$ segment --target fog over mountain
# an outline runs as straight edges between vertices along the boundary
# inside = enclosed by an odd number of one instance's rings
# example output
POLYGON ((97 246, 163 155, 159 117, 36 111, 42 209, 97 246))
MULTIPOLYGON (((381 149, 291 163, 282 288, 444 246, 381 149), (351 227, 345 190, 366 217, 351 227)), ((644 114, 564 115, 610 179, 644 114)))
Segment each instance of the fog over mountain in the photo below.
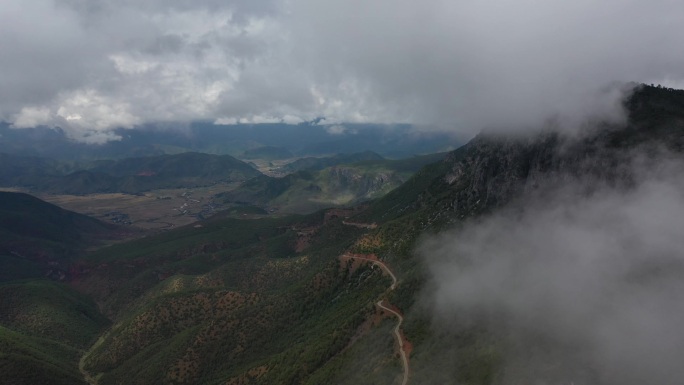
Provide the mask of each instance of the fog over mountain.
POLYGON ((683 54, 677 48, 684 30, 684 4, 667 0, 646 2, 615 0, 554 3, 531 0, 487 2, 432 0, 424 2, 378 0, 371 2, 358 1, 262 0, 256 2, 203 0, 190 3, 181 1, 41 0, 30 1, 6 0, 0 11, 0 118, 18 128, 45 125, 62 127, 75 139, 96 143, 119 138, 114 127, 133 128, 149 122, 186 122, 204 118, 222 123, 299 122, 324 117, 323 124, 346 122, 407 122, 422 127, 456 130, 468 136, 486 126, 522 127, 554 119, 569 127, 596 115, 619 120, 619 90, 611 84, 632 81, 673 85, 683 82, 683 54))
POLYGON ((431 270, 430 288, 426 292, 437 327, 448 331, 455 324, 488 322, 510 341, 500 384, 539 381, 534 383, 616 384, 678 384, 684 374, 680 359, 684 351, 681 327, 684 320, 684 240, 681 235, 684 224, 684 165, 680 156, 661 151, 657 156, 634 152, 625 157, 624 180, 610 185, 603 180, 567 178, 541 193, 529 194, 510 208, 425 240, 420 249, 431 270), (544 346, 555 346, 544 354, 544 346))

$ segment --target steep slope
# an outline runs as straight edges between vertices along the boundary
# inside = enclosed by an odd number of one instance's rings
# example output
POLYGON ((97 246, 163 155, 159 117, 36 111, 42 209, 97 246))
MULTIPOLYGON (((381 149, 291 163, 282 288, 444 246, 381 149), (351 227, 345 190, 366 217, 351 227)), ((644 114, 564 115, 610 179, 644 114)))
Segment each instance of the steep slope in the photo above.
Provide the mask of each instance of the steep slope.
POLYGON ((90 217, 65 210, 27 194, 6 192, 0 192, 0 281, 33 277, 51 276, 55 278, 63 278, 67 273, 70 259, 84 253, 85 249, 112 240, 132 235, 131 231, 113 225, 107 224, 90 217))
MULTIPOLYGON (((535 381, 573 381, 577 383, 606 383, 611 377, 575 351, 541 334, 527 331, 510 334, 511 324, 500 320, 506 313, 470 315, 453 322, 447 329, 436 327, 429 308, 422 301, 431 289, 425 286, 435 273, 425 261, 430 259, 422 249, 420 259, 415 254, 422 237, 456 227, 470 229, 479 223, 506 211, 512 225, 531 203, 538 205, 559 200, 559 193, 587 199, 606 190, 617 196, 628 196, 644 176, 657 175, 673 161, 681 161, 684 144, 684 92, 644 86, 636 91, 625 103, 629 116, 627 124, 616 126, 604 125, 578 136, 564 136, 552 131, 510 137, 482 134, 463 147, 453 152, 443 161, 426 167, 401 186, 375 202, 365 211, 348 220, 356 222, 379 224, 354 247, 355 252, 375 253, 398 270, 401 282, 390 300, 407 315, 405 330, 407 338, 413 343, 411 383, 430 384, 455 383, 482 384, 535 381), (518 357, 513 370, 512 357, 518 357)), ((677 273, 679 266, 665 259, 665 268, 655 261, 644 271, 677 273)), ((459 231, 450 230, 453 238, 459 231)))
POLYGON ((636 154, 630 151, 637 149, 647 153, 664 149, 678 153, 684 149, 684 136, 682 132, 684 111, 684 91, 652 87, 644 85, 625 101, 628 117, 627 125, 596 127, 590 134, 562 136, 553 131, 532 133, 524 136, 503 137, 482 134, 464 146, 454 151, 440 164, 426 168, 410 181, 379 201, 374 207, 378 211, 388 211, 382 217, 389 218, 407 210, 414 210, 425 207, 435 211, 456 211, 456 216, 478 213, 505 204, 517 195, 533 188, 543 179, 550 179, 561 173, 568 173, 575 176, 591 175, 614 182, 628 177, 620 166, 625 161, 636 154))
POLYGON ((108 320, 100 314, 92 300, 65 285, 50 281, 34 280, 0 284, 0 344, 2 352, 0 356, 0 382, 8 384, 86 384, 78 368, 78 362, 85 349, 94 342, 95 337, 109 324, 108 320))
POLYGON ((108 323, 107 319, 101 315, 91 299, 63 284, 46 279, 63 280, 69 279, 71 263, 75 258, 83 255, 88 248, 126 236, 130 236, 129 232, 86 216, 67 211, 26 194, 0 192, 0 347, 0 382, 10 384, 77 384, 84 383, 78 368, 78 358, 108 323))
POLYGON ((124 380, 131 384, 182 383, 298 383, 304 381, 347 345, 369 310, 368 305, 386 288, 386 278, 363 269, 352 273, 340 269, 337 258, 363 230, 343 225, 340 219, 330 221, 322 213, 311 216, 244 221, 235 219, 206 221, 199 227, 188 227, 162 235, 104 249, 81 262, 83 277, 77 284, 80 290, 91 293, 116 323, 84 359, 85 369, 102 384, 118 383, 124 380))

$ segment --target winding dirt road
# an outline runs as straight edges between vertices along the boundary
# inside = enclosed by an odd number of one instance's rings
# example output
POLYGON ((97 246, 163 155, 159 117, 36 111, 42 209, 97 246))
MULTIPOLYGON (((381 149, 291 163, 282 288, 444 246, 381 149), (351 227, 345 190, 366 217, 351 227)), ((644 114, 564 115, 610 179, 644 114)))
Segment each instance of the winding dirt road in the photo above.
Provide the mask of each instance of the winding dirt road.
MULTIPOLYGON (((404 346, 404 342, 400 330, 404 319, 400 313, 383 304, 384 300, 383 298, 375 304, 380 308, 393 314, 398 318, 398 322, 393 331, 394 336, 397 341, 404 371, 403 372, 403 379, 400 385, 405 385, 408 383, 409 373, 409 363, 404 346)), ((397 278, 387 265, 381 261, 365 257, 355 255, 345 254, 341 256, 344 259, 358 259, 370 262, 379 267, 392 278, 392 283, 387 292, 394 290, 397 284, 397 278)))
POLYGON ((392 278, 392 283, 388 290, 391 291, 395 289, 397 283, 397 279, 393 272, 389 269, 385 263, 376 259, 373 259, 356 255, 349 254, 345 254, 341 256, 344 259, 356 259, 368 261, 378 266, 392 278))
POLYGON ((394 334, 397 341, 399 345, 399 349, 403 365, 404 371, 402 385, 406 385, 408 383, 409 371, 409 365, 405 350, 404 349, 404 345, 402 337, 400 333, 400 329, 403 322, 403 316, 399 313, 390 308, 383 305, 383 300, 377 301, 377 306, 392 313, 397 316, 398 322, 394 329, 394 334))

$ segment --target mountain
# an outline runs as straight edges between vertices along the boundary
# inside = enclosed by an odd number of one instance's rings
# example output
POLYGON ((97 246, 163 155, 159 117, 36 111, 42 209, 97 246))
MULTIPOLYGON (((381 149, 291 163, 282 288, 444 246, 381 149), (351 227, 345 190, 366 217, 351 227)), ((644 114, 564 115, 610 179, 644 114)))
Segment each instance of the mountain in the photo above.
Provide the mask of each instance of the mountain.
MULTIPOLYGON (((605 220, 586 207, 594 207, 616 215, 640 209, 634 199, 656 202, 666 199, 658 196, 664 176, 679 181, 684 145, 684 91, 643 86, 625 101, 629 119, 625 125, 602 125, 580 135, 569 135, 548 131, 512 136, 482 134, 438 163, 426 167, 401 186, 372 204, 368 209, 348 220, 358 222, 373 222, 379 225, 354 252, 378 254, 400 272, 401 283, 389 298, 405 314, 404 333, 413 346, 411 382, 423 384, 460 383, 481 384, 546 382, 605 383, 639 383, 631 370, 624 372, 630 379, 606 370, 607 358, 589 356, 591 350, 580 339, 567 339, 563 321, 527 308, 522 313, 516 305, 515 289, 530 284, 532 294, 548 286, 550 291, 575 270, 564 267, 556 278, 550 263, 566 263, 551 257, 529 265, 528 269, 545 269, 539 276, 523 271, 522 278, 532 274, 534 281, 526 282, 524 278, 492 297, 477 290, 495 290, 496 274, 467 267, 473 265, 504 272, 508 263, 523 267, 530 263, 524 254, 517 259, 490 262, 474 259, 458 262, 457 254, 449 252, 459 247, 446 239, 455 238, 466 247, 473 247, 468 238, 488 236, 489 245, 474 244, 486 253, 489 247, 513 258, 524 244, 512 245, 500 251, 495 244, 506 242, 506 233, 522 233, 517 239, 539 247, 555 240, 543 239, 544 235, 526 234, 515 226, 535 226, 539 217, 551 216, 553 220, 542 225, 538 230, 588 217, 582 225, 598 234, 607 229, 599 224, 605 220), (471 290, 471 302, 455 294, 449 294, 459 298, 461 317, 449 318, 449 327, 435 327, 435 319, 423 302, 434 283, 434 266, 455 266, 478 277, 454 274, 448 281, 477 279, 482 285, 461 284, 461 290, 471 290), (537 313, 539 324, 519 324, 515 317, 532 317, 537 313), (443 238, 434 238, 429 247, 419 241, 429 234, 440 234, 443 238), (497 298, 496 307, 488 308, 491 298, 497 298), (448 258, 435 263, 433 254, 448 258), (417 247, 423 256, 416 258, 417 247), (493 228, 501 233, 488 233, 493 228)), ((682 278, 680 264, 662 255, 634 265, 634 271, 617 284, 602 280, 602 285, 616 291, 644 273, 657 283, 682 278)), ((609 301, 597 311, 575 303, 550 302, 548 311, 559 311, 572 320, 579 308, 597 318, 610 316, 609 301)), ((579 275, 560 293, 571 293, 591 271, 579 270, 579 275)), ((648 374, 655 377, 662 367, 639 357, 644 367, 653 366, 648 374)), ((659 290, 640 280, 629 290, 659 290)), ((615 316, 613 327, 634 321, 623 314, 615 316)), ((562 236, 572 240, 572 231, 588 231, 567 226, 562 236)), ((608 250, 620 250, 613 237, 606 239, 608 250)), ((563 245, 579 250, 592 249, 586 243, 563 245)), ((656 238, 667 232, 657 220, 648 226, 658 226, 656 238)), ((591 330, 574 331, 582 336, 593 335, 591 330)), ((618 230, 629 224, 608 222, 618 230)), ((638 248, 638 232, 629 242, 638 248)), ((601 298, 601 289, 587 295, 601 298)), ((619 254, 615 263, 634 263, 622 259, 619 254)), ((614 349, 590 339, 602 349, 614 349)), ((646 211, 635 218, 639 220, 650 213, 646 211)), ((611 290, 612 301, 617 301, 616 292, 611 290)), ((562 302, 565 294, 559 294, 555 299, 562 302)), ((616 349, 629 349, 617 342, 616 349)), ((521 276, 511 272, 511 281, 521 276)), ((588 326, 598 321, 584 319, 588 326)), ((648 248, 640 258, 649 256, 648 248)), ((564 255, 566 251, 562 249, 554 252, 564 255)))
POLYGON ((90 248, 131 236, 131 231, 93 219, 83 215, 67 211, 26 194, 0 192, 0 348, 0 382, 10 384, 86 384, 78 368, 78 361, 83 352, 110 322, 100 313, 91 298, 58 281, 67 281, 71 278, 71 264, 77 258, 84 255, 90 248))
MULTIPOLYGON (((404 363, 395 339, 399 337, 409 365, 409 384, 489 384, 532 383, 621 384, 666 383, 669 375, 679 371, 681 284, 684 274, 678 247, 681 227, 661 225, 677 222, 681 209, 681 179, 684 144, 684 91, 642 86, 624 102, 629 116, 625 124, 598 124, 587 131, 569 134, 547 129, 509 135, 485 133, 416 172, 401 185, 380 198, 358 207, 252 220, 217 217, 167 232, 103 248, 74 260, 71 286, 100 306, 112 325, 81 359, 83 372, 101 385, 121 383, 140 384, 187 383, 218 384, 345 384, 402 383, 404 363), (623 258, 634 253, 645 255, 634 263, 623 258), (642 243, 643 232, 654 235, 642 243), (659 343, 649 345, 650 335, 659 343)), ((302 181, 312 184, 325 172, 342 179, 341 167, 369 169, 369 165, 342 165, 319 171, 302 171, 281 179, 261 179, 262 202, 271 202, 302 181)), ((29 350, 32 342, 27 340, 14 346, 29 350)), ((73 353, 62 360, 77 365, 73 353)))
POLYGON ((81 291, 91 293, 116 324, 84 360, 86 370, 102 384, 116 383, 125 378, 132 384, 149 384, 170 382, 203 383, 245 382, 282 383, 303 381, 346 346, 369 310, 367 304, 384 290, 386 280, 382 276, 362 271, 351 273, 340 270, 336 258, 363 230, 341 224, 339 220, 330 222, 322 212, 314 215, 253 220, 225 219, 204 221, 201 227, 190 226, 161 235, 104 249, 81 261, 84 274, 77 285, 81 291))
POLYGON ((298 156, 323 155, 364 151, 374 151, 388 157, 401 158, 416 154, 432 153, 456 147, 462 143, 447 133, 429 132, 416 134, 412 126, 405 125, 355 124, 334 125, 321 125, 316 121, 296 125, 280 124, 253 124, 219 125, 208 122, 194 122, 190 124, 151 124, 131 130, 121 129, 114 132, 120 139, 101 144, 87 144, 73 141, 59 128, 38 127, 14 130, 9 124, 0 122, 0 153, 49 158, 65 161, 85 161, 179 154, 185 152, 198 152, 222 155, 239 156, 247 150, 263 147, 276 147, 284 149, 298 156))
POLYGON ((100 314, 95 303, 87 296, 77 292, 67 285, 51 281, 41 280, 0 282, 0 344, 2 352, 0 356, 0 381, 4 384, 56 384, 63 385, 86 384, 78 365, 79 359, 97 337, 109 324, 107 318, 100 314))
POLYGON ((218 199, 223 199, 225 203, 266 207, 284 212, 295 213, 310 212, 324 208, 355 204, 377 198, 400 185, 425 164, 432 162, 445 156, 445 154, 434 154, 398 160, 379 159, 376 153, 361 153, 350 156, 341 156, 320 159, 316 162, 309 161, 308 157, 296 167, 301 167, 307 164, 309 169, 289 174, 281 178, 276 178, 263 175, 246 181, 237 189, 217 195, 218 199), (335 163, 341 160, 352 160, 352 163, 336 165, 315 170, 328 163, 335 163))
POLYGON ((48 158, 27 156, 4 153, 0 153, 0 186, 7 187, 34 187, 45 188, 44 185, 52 183, 59 183, 64 176, 75 173, 88 167, 88 165, 69 161, 60 161, 48 158))
POLYGON ((0 281, 25 278, 50 276, 63 279, 67 273, 70 260, 84 253, 86 249, 103 243, 131 235, 132 231, 108 224, 86 216, 65 210, 24 193, 0 192, 0 281))
POLYGON ((0 168, 2 184, 6 186, 18 186, 44 192, 59 194, 84 194, 114 192, 134 193, 163 188, 179 188, 211 185, 221 182, 240 182, 261 174, 247 164, 227 155, 213 155, 188 152, 180 154, 130 158, 113 161, 99 161, 88 168, 66 173, 59 172, 67 167, 63 163, 41 158, 32 158, 4 155, 5 164, 0 168))
POLYGON ((639 149, 647 153, 663 149, 678 154, 684 149, 684 140, 681 119, 684 114, 684 91, 642 86, 625 103, 628 114, 628 123, 624 125, 595 127, 593 133, 576 136, 561 135, 553 131, 542 131, 506 137, 484 133, 479 135, 467 144, 449 154, 444 161, 426 167, 405 184, 381 199, 365 215, 370 219, 386 221, 410 211, 417 212, 428 210, 438 218, 431 218, 430 222, 442 220, 449 222, 455 217, 476 216, 505 205, 515 197, 536 187, 543 181, 562 175, 580 176, 591 175, 603 181, 612 182, 631 177, 619 165, 635 155, 632 150, 639 149))

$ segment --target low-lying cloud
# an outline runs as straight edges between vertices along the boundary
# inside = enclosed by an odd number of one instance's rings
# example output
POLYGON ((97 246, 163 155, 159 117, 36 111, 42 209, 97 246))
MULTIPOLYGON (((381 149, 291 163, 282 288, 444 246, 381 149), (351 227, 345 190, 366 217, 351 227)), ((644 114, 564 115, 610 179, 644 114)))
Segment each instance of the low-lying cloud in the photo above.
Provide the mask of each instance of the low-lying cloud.
MULTIPOLYGON (((595 181, 574 181, 555 190, 542 201, 529 200, 515 207, 425 241, 420 250, 428 262, 432 276, 430 293, 438 326, 447 328, 455 322, 462 324, 491 321, 515 339, 531 338, 521 352, 532 354, 536 338, 552 341, 557 350, 549 362, 528 368, 527 379, 544 383, 555 374, 555 383, 656 384, 679 384, 684 376, 681 358, 684 354, 684 336, 681 331, 684 320, 684 163, 680 160, 661 160, 642 163, 635 172, 639 182, 628 190, 592 186, 593 193, 587 195, 584 185, 595 181), (581 369, 593 374, 584 378, 575 365, 578 360, 583 362, 581 369), (563 356, 564 349, 573 351, 573 355, 563 356)), ((521 358, 508 356, 506 374, 523 370, 510 367, 521 358)), ((504 375, 503 383, 516 382, 504 375)))
POLYGON ((626 0, 547 2, 535 0, 486 2, 430 0, 419 3, 403 0, 350 1, 274 0, 253 2, 203 0, 190 3, 181 1, 41 0, 5 0, 0 13, 0 118, 19 128, 40 124, 60 126, 78 140, 106 137, 115 126, 132 128, 144 123, 211 119, 219 122, 306 121, 322 117, 335 122, 411 123, 471 134, 485 127, 523 127, 536 125, 551 118, 573 125, 587 117, 620 118, 619 92, 609 91, 613 82, 664 82, 677 85, 684 81, 684 55, 678 48, 684 29, 684 4, 667 0, 642 1, 626 0))

